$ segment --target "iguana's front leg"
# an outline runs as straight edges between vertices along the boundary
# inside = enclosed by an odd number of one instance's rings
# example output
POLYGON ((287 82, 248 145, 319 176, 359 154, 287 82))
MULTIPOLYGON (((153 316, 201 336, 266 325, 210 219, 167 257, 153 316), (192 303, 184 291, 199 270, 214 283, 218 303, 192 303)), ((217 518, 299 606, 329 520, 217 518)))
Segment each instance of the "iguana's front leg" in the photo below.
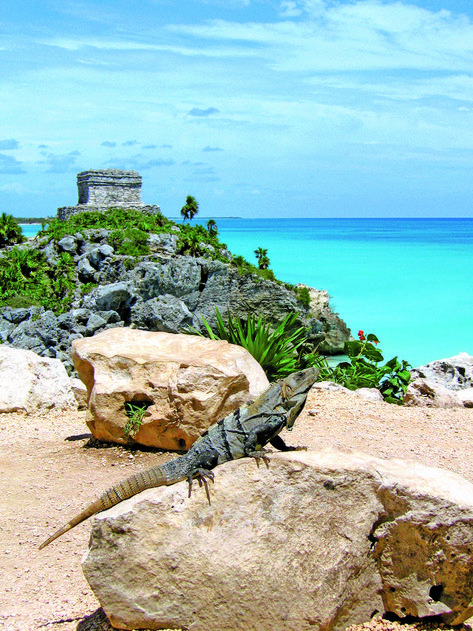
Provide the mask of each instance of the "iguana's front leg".
POLYGON ((285 452, 291 451, 308 450, 307 446, 288 446, 280 436, 281 435, 276 435, 269 441, 271 445, 280 451, 285 452))
POLYGON ((267 455, 270 451, 263 448, 268 442, 272 442, 273 440, 285 425, 285 416, 277 414, 268 418, 262 423, 253 428, 248 434, 244 444, 244 450, 246 456, 255 458, 258 465, 260 458, 264 461, 267 467, 269 462, 267 455))

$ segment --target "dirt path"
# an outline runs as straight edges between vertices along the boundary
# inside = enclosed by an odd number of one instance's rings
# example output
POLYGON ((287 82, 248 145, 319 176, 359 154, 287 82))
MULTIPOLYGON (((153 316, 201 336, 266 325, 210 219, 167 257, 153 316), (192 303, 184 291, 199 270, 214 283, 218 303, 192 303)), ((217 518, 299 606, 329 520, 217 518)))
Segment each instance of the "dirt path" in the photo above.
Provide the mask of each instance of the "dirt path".
MULTIPOLYGON (((0 563, 3 588, 0 595, 0 629, 8 631, 76 631, 78 624, 100 607, 81 572, 81 559, 87 548, 90 525, 86 521, 43 550, 38 552, 38 544, 110 485, 136 471, 164 461, 171 455, 126 450, 119 447, 89 448, 84 412, 53 412, 41 416, 0 414, 0 563)), ((440 410, 398 407, 382 403, 367 403, 354 394, 311 393, 306 408, 286 441, 316 449, 329 446, 342 450, 362 451, 385 458, 403 458, 450 469, 473 481, 473 464, 470 457, 470 447, 473 443, 473 409, 440 410)))

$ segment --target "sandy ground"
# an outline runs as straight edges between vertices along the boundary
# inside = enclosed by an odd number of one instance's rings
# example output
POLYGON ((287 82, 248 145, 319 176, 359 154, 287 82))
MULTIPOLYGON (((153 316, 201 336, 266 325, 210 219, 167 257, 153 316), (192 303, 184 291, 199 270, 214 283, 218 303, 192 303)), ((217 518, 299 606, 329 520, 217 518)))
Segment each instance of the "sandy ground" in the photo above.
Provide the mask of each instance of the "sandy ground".
MULTIPOLYGON (((168 454, 129 450, 118 447, 87 447, 89 437, 84 412, 52 411, 43 415, 0 414, 0 564, 1 570, 0 629, 10 631, 30 631, 39 630, 70 631, 109 628, 106 623, 99 625, 97 616, 86 619, 100 607, 81 572, 81 559, 87 549, 90 523, 84 522, 41 551, 37 547, 49 535, 109 486, 139 469, 147 468, 172 457, 168 454)), ((361 451, 383 458, 402 458, 455 471, 473 482, 473 463, 470 457, 470 447, 473 443, 473 409, 440 410, 423 408, 404 408, 383 403, 368 403, 351 393, 312 392, 292 433, 284 438, 289 444, 307 445, 311 450, 331 446, 344 451, 361 451)), ((397 627, 384 621, 377 627, 388 631, 397 627)))

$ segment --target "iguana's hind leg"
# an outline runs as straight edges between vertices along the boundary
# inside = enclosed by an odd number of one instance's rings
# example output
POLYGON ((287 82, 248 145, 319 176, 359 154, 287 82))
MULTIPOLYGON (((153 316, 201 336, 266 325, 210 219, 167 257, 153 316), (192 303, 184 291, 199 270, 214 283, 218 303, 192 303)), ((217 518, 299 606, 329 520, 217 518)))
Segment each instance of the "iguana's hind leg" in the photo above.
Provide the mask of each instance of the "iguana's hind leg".
POLYGON ((189 487, 188 497, 191 497, 192 488, 192 484, 193 478, 197 479, 201 488, 203 484, 204 485, 209 505, 211 504, 210 496, 207 479, 214 482, 214 475, 212 471, 206 469, 198 468, 190 473, 187 478, 189 487))

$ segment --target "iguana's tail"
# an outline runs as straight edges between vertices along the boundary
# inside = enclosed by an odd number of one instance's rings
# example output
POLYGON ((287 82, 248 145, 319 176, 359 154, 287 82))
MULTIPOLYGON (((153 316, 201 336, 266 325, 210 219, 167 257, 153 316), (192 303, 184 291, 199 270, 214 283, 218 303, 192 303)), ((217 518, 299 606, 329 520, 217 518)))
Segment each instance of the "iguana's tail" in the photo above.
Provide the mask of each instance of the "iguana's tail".
POLYGON ((95 514, 112 507, 124 500, 133 496, 148 488, 164 485, 168 482, 162 466, 158 466, 141 472, 138 472, 118 483, 106 491, 96 500, 40 545, 38 549, 42 549, 66 532, 95 514))

